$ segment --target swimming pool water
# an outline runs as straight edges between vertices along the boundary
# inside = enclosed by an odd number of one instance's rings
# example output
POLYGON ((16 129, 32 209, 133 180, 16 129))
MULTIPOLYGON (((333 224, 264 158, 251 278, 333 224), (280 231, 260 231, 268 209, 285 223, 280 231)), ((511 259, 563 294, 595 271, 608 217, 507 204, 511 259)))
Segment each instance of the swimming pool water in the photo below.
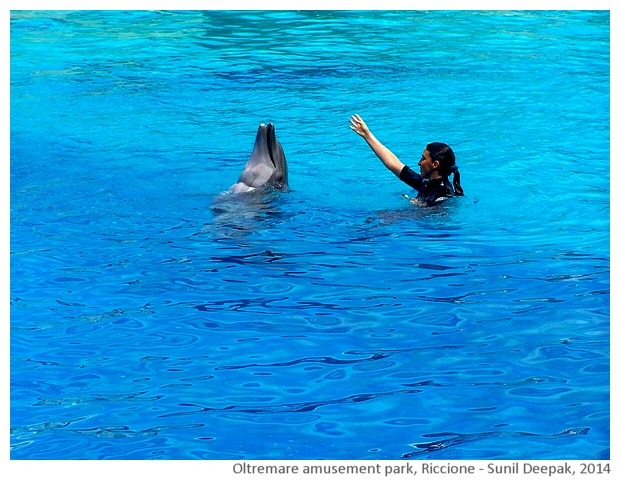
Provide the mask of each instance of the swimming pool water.
POLYGON ((296 12, 12 11, 11 16, 11 459, 609 459, 609 11, 296 12), (350 114, 361 113, 376 136, 412 167, 427 143, 440 140, 454 146, 466 196, 434 208, 413 207, 400 196, 411 190, 391 175, 347 124, 350 114), (221 195, 236 180, 252 150, 256 128, 260 122, 273 122, 289 163, 290 192, 270 195, 221 195))

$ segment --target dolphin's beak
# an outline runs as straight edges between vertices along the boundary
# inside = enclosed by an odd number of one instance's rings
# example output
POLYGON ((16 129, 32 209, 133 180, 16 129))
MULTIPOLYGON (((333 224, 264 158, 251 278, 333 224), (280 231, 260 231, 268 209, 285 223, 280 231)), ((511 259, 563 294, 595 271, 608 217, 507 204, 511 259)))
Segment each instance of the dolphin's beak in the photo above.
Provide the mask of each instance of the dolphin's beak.
POLYGON ((267 146, 270 157, 272 162, 275 167, 274 151, 276 143, 275 128, 271 123, 266 126, 266 132, 267 146))

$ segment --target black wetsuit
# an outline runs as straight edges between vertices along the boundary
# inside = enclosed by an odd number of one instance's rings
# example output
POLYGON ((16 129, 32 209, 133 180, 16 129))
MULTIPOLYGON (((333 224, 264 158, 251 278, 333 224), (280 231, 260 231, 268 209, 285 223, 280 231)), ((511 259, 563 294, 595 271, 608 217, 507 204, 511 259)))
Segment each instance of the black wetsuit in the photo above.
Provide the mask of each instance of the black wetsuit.
POLYGON ((400 180, 418 191, 417 199, 421 202, 429 206, 439 203, 447 198, 455 195, 454 189, 448 178, 434 179, 425 179, 406 165, 401 171, 399 175, 400 180))

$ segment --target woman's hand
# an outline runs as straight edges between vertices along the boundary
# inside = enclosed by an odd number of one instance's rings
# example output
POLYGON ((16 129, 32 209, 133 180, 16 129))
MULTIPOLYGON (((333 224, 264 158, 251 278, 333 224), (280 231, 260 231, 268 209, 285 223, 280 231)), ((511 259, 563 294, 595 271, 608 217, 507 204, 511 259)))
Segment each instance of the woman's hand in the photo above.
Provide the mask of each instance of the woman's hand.
POLYGON ((357 114, 351 115, 350 121, 351 125, 350 126, 351 129, 361 136, 366 139, 370 137, 371 133, 368 127, 361 117, 357 114))
POLYGON ((391 151, 380 142, 376 138, 371 132, 366 124, 358 114, 353 114, 350 119, 350 128, 363 138, 386 167, 387 168, 399 178, 404 165, 391 151))

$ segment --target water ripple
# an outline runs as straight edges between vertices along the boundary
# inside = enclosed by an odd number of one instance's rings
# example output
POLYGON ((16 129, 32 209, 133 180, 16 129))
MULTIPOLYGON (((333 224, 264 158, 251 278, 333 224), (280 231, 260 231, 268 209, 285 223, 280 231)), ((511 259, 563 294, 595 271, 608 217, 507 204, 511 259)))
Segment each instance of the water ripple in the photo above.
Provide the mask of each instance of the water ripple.
POLYGON ((590 428, 583 427, 581 428, 571 428, 555 434, 543 434, 524 432, 486 432, 470 434, 446 433, 427 434, 423 436, 430 438, 439 437, 443 439, 425 443, 419 443, 410 445, 420 450, 403 453, 400 458, 412 458, 422 456, 426 456, 430 453, 453 448, 463 444, 473 443, 488 439, 492 440, 501 438, 520 439, 525 437, 540 440, 552 440, 579 435, 586 435, 590 432, 590 428))
POLYGON ((375 354, 370 357, 356 360, 346 360, 336 359, 332 357, 316 357, 304 358, 286 362, 282 362, 267 364, 252 364, 237 366, 225 366, 217 367, 216 370, 236 369, 240 369, 252 367, 272 367, 291 366, 303 363, 323 363, 332 365, 355 364, 387 358, 390 355, 384 354, 375 354))
POLYGON ((209 412, 234 412, 258 414, 286 413, 293 412, 309 412, 328 405, 358 403, 391 396, 415 394, 421 392, 421 390, 413 389, 404 389, 395 391, 379 393, 365 394, 357 394, 346 397, 330 400, 273 405, 245 406, 232 405, 224 407, 206 407, 195 404, 180 404, 181 407, 199 407, 198 410, 183 412, 175 412, 161 415, 161 417, 169 417, 185 415, 194 415, 209 412))

